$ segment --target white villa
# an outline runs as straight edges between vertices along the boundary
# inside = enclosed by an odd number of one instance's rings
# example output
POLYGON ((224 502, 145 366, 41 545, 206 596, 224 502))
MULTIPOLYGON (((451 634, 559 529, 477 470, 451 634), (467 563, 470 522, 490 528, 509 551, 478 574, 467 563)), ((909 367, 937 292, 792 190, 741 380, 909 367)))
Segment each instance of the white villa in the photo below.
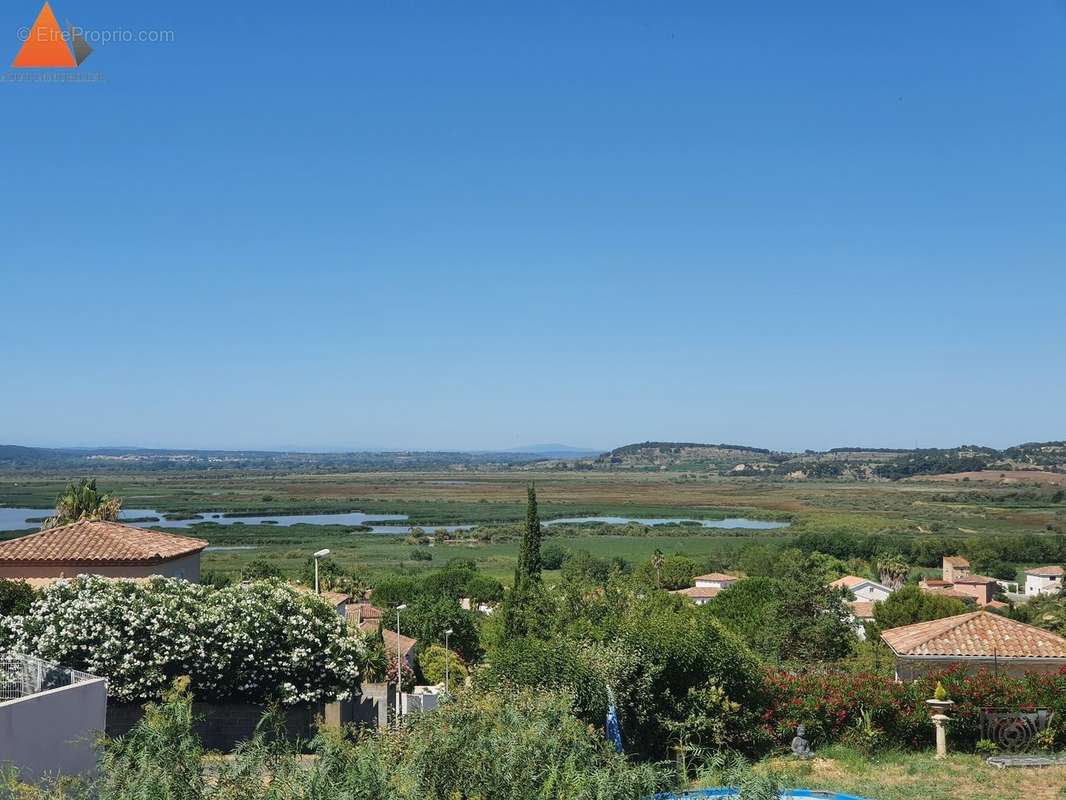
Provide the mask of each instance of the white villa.
POLYGON ((874 604, 888 598, 892 593, 892 589, 874 580, 851 575, 847 575, 829 584, 830 588, 848 590, 857 598, 849 602, 852 625, 859 639, 865 640, 866 635, 865 623, 874 621, 874 604))
POLYGON ((850 590, 855 596, 858 601, 877 602, 887 599, 893 592, 890 588, 876 581, 852 575, 848 575, 829 584, 831 588, 850 590))
POLYGON ((1042 595, 1054 595, 1061 591, 1064 585, 1064 576, 1066 572, 1062 566, 1042 566, 1026 570, 1025 589, 1025 595, 1031 597, 1042 595))
POLYGON ((702 588, 725 589, 737 582, 740 579, 736 576, 724 573, 713 572, 708 574, 697 576, 693 578, 694 584, 696 588, 702 588))

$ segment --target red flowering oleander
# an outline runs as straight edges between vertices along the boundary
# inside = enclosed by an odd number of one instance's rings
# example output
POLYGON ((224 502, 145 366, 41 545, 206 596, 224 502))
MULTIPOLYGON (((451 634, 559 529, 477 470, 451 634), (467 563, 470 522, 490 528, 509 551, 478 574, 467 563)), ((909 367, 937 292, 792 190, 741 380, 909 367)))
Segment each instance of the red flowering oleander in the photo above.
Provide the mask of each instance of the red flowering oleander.
POLYGON ((873 726, 883 733, 889 746, 911 749, 925 749, 931 745, 932 737, 926 700, 932 697, 938 681, 942 682, 954 704, 951 711, 951 736, 957 747, 969 747, 980 738, 980 714, 984 707, 1006 707, 1018 709, 1047 708, 1054 712, 1053 723, 1059 737, 1066 733, 1066 668, 1055 674, 1028 674, 1022 678, 996 676, 986 671, 968 673, 958 667, 951 667, 909 684, 897 683, 891 678, 841 672, 815 672, 796 674, 772 669, 766 676, 767 707, 761 715, 764 730, 780 745, 790 742, 798 724, 806 724, 809 738, 822 745, 844 739, 859 725, 862 710, 870 712, 873 726))

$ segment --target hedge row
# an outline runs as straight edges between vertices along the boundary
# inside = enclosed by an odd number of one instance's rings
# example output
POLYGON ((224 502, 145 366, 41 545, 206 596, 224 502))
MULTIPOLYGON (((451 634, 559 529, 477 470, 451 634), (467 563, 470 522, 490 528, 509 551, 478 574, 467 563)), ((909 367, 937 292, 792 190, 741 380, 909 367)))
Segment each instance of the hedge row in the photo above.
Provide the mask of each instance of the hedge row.
POLYGON ((933 743, 933 729, 926 700, 932 697, 938 681, 942 682, 954 704, 949 713, 953 721, 948 728, 953 747, 971 748, 981 736, 981 713, 984 708, 997 707, 1026 710, 1046 708, 1054 712, 1052 724, 1060 741, 1066 733, 1066 667, 1057 674, 1029 674, 1022 678, 998 676, 986 671, 970 672, 956 666, 909 683, 898 683, 890 678, 837 672, 795 674, 782 671, 771 671, 767 676, 767 706, 762 714, 763 730, 779 744, 787 744, 795 734, 797 724, 806 724, 808 737, 817 745, 860 738, 867 728, 862 712, 868 713, 874 736, 886 746, 927 750, 933 743))

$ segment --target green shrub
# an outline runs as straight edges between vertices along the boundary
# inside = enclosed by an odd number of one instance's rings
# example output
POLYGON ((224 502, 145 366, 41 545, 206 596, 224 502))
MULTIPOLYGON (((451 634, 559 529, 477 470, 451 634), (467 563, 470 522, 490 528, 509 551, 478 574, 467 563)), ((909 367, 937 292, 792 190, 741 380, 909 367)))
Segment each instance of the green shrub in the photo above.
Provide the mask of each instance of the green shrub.
POLYGON ((446 704, 433 713, 414 717, 401 729, 363 735, 354 742, 330 731, 319 735, 312 744, 316 759, 301 759, 296 748, 274 733, 275 715, 265 717, 253 739, 240 745, 233 757, 213 764, 205 777, 202 746, 193 733, 190 696, 179 688, 161 704, 150 705, 145 716, 126 737, 107 742, 95 793, 97 800, 382 800, 547 800, 639 800, 669 786, 670 775, 652 766, 632 764, 625 756, 615 753, 606 740, 575 717, 567 701, 556 695, 537 693, 471 695, 446 704))

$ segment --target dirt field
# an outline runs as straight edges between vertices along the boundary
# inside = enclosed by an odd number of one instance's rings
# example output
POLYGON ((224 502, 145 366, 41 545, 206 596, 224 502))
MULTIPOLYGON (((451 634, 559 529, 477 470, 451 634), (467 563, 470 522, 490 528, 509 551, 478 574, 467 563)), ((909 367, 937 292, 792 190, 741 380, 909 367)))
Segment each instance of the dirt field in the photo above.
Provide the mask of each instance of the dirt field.
POLYGON ((921 477, 912 479, 916 481, 975 482, 999 484, 1003 485, 1024 484, 1057 485, 1066 486, 1066 474, 1054 473, 1037 470, 1015 470, 1011 471, 983 470, 921 477))

